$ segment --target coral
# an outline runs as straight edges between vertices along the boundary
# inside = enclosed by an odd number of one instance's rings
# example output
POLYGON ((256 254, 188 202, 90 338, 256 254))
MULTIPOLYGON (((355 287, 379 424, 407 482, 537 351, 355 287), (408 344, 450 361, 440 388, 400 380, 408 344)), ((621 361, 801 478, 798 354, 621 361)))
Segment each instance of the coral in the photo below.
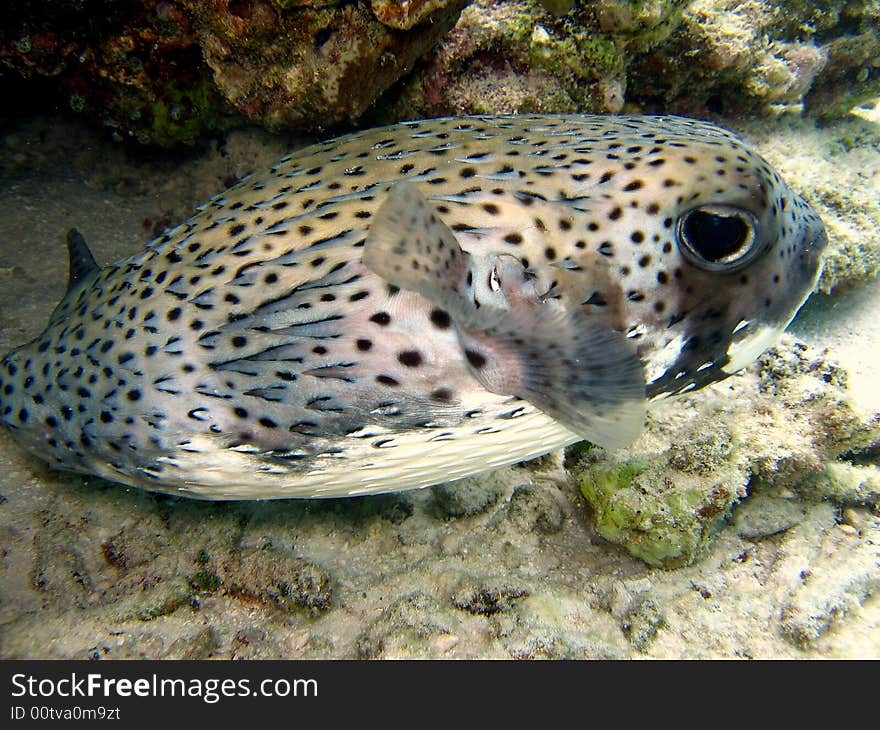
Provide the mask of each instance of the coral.
POLYGON ((46 79, 67 108, 110 127, 118 138, 168 146, 196 140, 210 130, 228 128, 237 113, 273 129, 285 126, 313 129, 354 121, 387 88, 410 70, 415 62, 455 22, 463 0, 424 0, 420 2, 291 2, 264 0, 156 0, 126 3, 97 0, 79 2, 60 0, 52 3, 22 3, 6 16, 0 31, 0 65, 27 78, 46 79))
MULTIPOLYGON (((402 113, 434 115, 446 113, 485 113, 589 111, 601 112, 620 111, 623 100, 626 50, 629 39, 626 32, 612 34, 601 31, 595 8, 578 4, 568 12, 557 15, 529 0, 509 0, 503 3, 478 0, 465 9, 457 24, 419 76, 406 86, 401 99, 389 111, 389 116, 402 113)), ((666 20, 665 9, 653 19, 660 24, 666 20)), ((682 3, 661 3, 665 7, 682 3)))
POLYGON ((639 105, 672 109, 683 113, 765 111, 773 104, 804 104, 824 119, 845 114, 855 103, 878 94, 877 73, 871 71, 870 59, 876 59, 877 3, 834 1, 818 4, 772 0, 768 2, 732 2, 728 0, 695 0, 687 5, 678 27, 667 42, 633 61, 631 71, 632 100, 639 105), (856 45, 862 46, 863 54, 846 53, 856 45))
POLYGON ((179 3, 145 0, 141 3, 118 3, 107 0, 62 1, 50 3, 18 3, 14 12, 4 18, 4 26, 0 30, 0 63, 28 78, 50 79, 58 96, 71 111, 101 122, 119 136, 162 145, 194 141, 200 134, 222 123, 222 102, 204 71, 197 36, 191 18, 179 3))
POLYGON ((199 41, 216 86, 224 98, 246 117, 270 127, 319 128, 352 121, 362 115, 379 94, 404 75, 454 22, 461 8, 462 2, 373 3, 381 14, 378 18, 366 3, 336 3, 292 8, 288 2, 282 11, 263 0, 234 4, 224 0, 204 2, 187 2, 199 32, 199 41))
MULTIPOLYGON (((877 497, 872 473, 857 472, 862 478, 840 479, 839 474, 852 474, 847 458, 874 449, 880 441, 880 414, 864 416, 845 396, 845 374, 824 355, 790 339, 761 357, 751 369, 720 387, 734 391, 735 397, 711 400, 711 390, 701 396, 700 408, 687 397, 658 409, 646 433, 629 448, 610 455, 586 444, 569 448, 566 462, 594 512, 598 533, 650 564, 667 568, 690 564, 704 554, 738 502, 751 490, 789 489, 809 497, 864 504, 877 497)), ((797 524, 797 516, 790 511, 769 526, 739 527, 746 534, 768 534, 797 524)))
POLYGON ((818 5, 806 2, 705 0, 558 2, 476 0, 463 9, 466 0, 143 0, 124 4, 103 0, 18 3, 0 29, 0 65, 26 78, 47 80, 47 94, 54 93, 70 111, 104 123, 120 137, 165 145, 193 141, 213 129, 225 129, 242 116, 270 128, 318 129, 351 123, 366 115, 375 122, 444 114, 543 111, 619 112, 625 108, 704 115, 720 112, 766 111, 774 106, 799 104, 823 119, 833 118, 880 94, 880 38, 877 2, 832 0, 818 5), (415 74, 410 72, 454 24, 454 29, 415 74))
POLYGON ((722 112, 766 112, 775 106, 803 104, 822 119, 840 116, 857 104, 880 94, 877 42, 878 9, 876 3, 833 1, 820 4, 806 3, 711 0, 624 1, 620 0, 550 4, 530 0, 476 1, 467 8, 419 76, 404 87, 389 115, 434 115, 452 113, 551 111, 617 112, 624 109, 704 115, 722 112))

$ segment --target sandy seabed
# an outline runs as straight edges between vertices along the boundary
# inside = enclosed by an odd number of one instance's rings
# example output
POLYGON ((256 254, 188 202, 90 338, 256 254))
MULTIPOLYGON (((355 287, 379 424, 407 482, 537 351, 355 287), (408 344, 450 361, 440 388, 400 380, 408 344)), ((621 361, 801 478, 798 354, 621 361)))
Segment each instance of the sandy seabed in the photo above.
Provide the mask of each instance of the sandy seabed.
MULTIPOLYGON (((688 568, 655 569, 599 536, 589 509, 562 463, 561 454, 464 482, 408 493, 320 502, 202 503, 165 497, 52 470, 20 451, 4 431, 0 436, 0 658, 366 658, 417 657, 472 658, 767 658, 880 657, 880 520, 870 508, 786 496, 798 517, 762 522, 760 501, 743 500, 704 558, 688 568)), ((242 131, 183 155, 139 158, 70 122, 38 117, 6 128, 0 139, 0 352, 38 335, 63 291, 68 273, 63 233, 72 225, 82 230, 100 264, 137 252, 159 227, 181 221, 201 202, 251 169, 267 165, 294 143, 254 131, 242 131)), ((880 196, 880 123, 870 118, 853 118, 817 130, 810 122, 788 117, 739 126, 798 191, 829 166, 846 166, 863 185, 850 195, 880 196), (849 147, 829 162, 829 150, 845 138, 849 147)), ((880 296, 874 279, 839 294, 813 298, 792 327, 797 337, 824 348, 849 372, 850 396, 866 413, 880 412, 876 353, 880 347, 880 296)))

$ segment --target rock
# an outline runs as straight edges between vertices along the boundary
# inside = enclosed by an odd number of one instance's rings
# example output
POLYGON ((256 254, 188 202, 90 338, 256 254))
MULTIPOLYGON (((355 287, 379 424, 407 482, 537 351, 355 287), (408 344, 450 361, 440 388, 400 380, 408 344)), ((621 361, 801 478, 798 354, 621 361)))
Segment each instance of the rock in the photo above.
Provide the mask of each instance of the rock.
POLYGON ((375 16, 385 25, 400 30, 410 30, 415 26, 426 21, 439 10, 454 4, 454 0, 371 0, 370 5, 375 16))
POLYGON ((455 518, 479 514, 484 512, 497 503, 503 493, 504 485, 497 480, 487 477, 475 479, 465 479, 435 487, 431 492, 434 502, 435 510, 439 516, 455 518))
POLYGON ((837 622, 856 609, 869 597, 876 593, 880 586, 880 522, 876 517, 869 523, 865 523, 861 534, 845 525, 840 525, 826 533, 818 551, 810 560, 809 567, 801 571, 802 583, 793 593, 782 611, 782 631, 784 636, 797 646, 806 646, 815 642, 837 622))
POLYGON ((333 595, 332 580, 328 573, 309 561, 299 558, 292 558, 271 549, 245 549, 230 553, 228 557, 219 567, 218 574, 224 588, 234 594, 255 598, 285 610, 304 608, 316 613, 330 609, 333 595))
POLYGON ((814 81, 804 99, 805 107, 821 119, 830 119, 844 116, 853 108, 862 102, 875 100, 880 93, 880 32, 877 25, 877 6, 872 10, 869 3, 850 3, 851 8, 846 19, 852 26, 852 30, 847 34, 830 40, 823 48, 827 61, 818 77, 814 81))
POLYGON ((524 588, 510 586, 503 582, 497 583, 490 583, 483 579, 476 581, 472 579, 465 579, 456 589, 451 598, 453 605, 457 608, 475 615, 489 616, 510 611, 517 601, 528 596, 530 592, 524 588))
POLYGON ((132 620, 151 621, 159 617, 168 615, 189 604, 192 593, 187 581, 178 577, 171 577, 156 584, 140 593, 126 596, 111 606, 109 612, 109 617, 112 621, 121 622, 132 620))
POLYGON ((563 591, 536 592, 519 602, 511 614, 503 614, 489 618, 498 625, 499 616, 507 620, 505 628, 499 639, 509 657, 516 659, 625 659, 629 653, 627 642, 615 620, 607 613, 595 610, 582 600, 563 591))
POLYGON ((840 462, 832 462, 827 464, 821 472, 805 476, 798 486, 800 492, 812 499, 830 499, 840 504, 853 505, 865 505, 876 510, 880 502, 880 467, 873 465, 856 465, 840 462))
POLYGON ((459 622, 449 614, 450 610, 432 597, 422 592, 417 592, 400 598, 382 612, 381 616, 372 622, 358 638, 356 642, 358 657, 362 659, 389 658, 441 657, 454 646, 459 622))
POLYGON ((43 87, 74 114, 84 116, 113 130, 116 138, 166 146, 193 142, 207 132, 236 124, 235 113, 273 129, 287 127, 314 129, 355 121, 389 86, 411 71, 414 64, 456 20, 463 0, 423 0, 416 2, 287 2, 283 0, 167 0, 163 2, 119 3, 104 0, 86 4, 62 0, 56 4, 26 3, 6 15, 0 33, 0 62, 23 77, 49 80, 43 87))
POLYGON ((798 524, 803 520, 805 513, 805 507, 799 500, 781 497, 760 492, 750 496, 736 511, 733 522, 734 527, 739 535, 747 539, 759 539, 783 532, 798 524))
POLYGON ((654 598, 642 594, 633 601, 623 619, 622 628, 624 634, 637 651, 644 651, 656 636, 658 631, 665 625, 666 621, 662 608, 654 598))
POLYGON ((199 33, 199 43, 215 85, 221 96, 247 118, 274 129, 287 128, 312 129, 348 123, 358 119, 388 87, 412 70, 414 64, 454 23, 463 3, 455 1, 326 3, 310 7, 296 7, 285 2, 281 8, 265 0, 255 0, 235 5, 223 0, 204 2, 186 1, 199 33), (246 13, 234 9, 239 7, 247 8, 246 13))
POLYGON ((207 627, 187 636, 179 638, 172 642, 168 650, 167 656, 174 659, 187 660, 206 659, 214 656, 220 646, 219 637, 211 627, 207 627))
POLYGON ((536 531, 547 534, 557 532, 561 529, 565 515, 561 505, 551 491, 531 484, 523 484, 515 487, 506 510, 506 517, 518 529, 528 531, 536 531))

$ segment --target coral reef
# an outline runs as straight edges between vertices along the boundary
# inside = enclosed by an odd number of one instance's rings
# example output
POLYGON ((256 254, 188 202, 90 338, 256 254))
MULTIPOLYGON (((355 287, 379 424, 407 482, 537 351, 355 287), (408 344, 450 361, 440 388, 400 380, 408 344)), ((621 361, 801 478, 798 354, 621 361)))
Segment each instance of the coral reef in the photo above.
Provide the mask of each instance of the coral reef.
POLYGON ((435 0, 419 2, 323 3, 293 9, 293 3, 283 3, 285 9, 275 8, 266 0, 233 3, 228 0, 212 0, 208 2, 188 2, 199 33, 199 41, 216 86, 223 98, 249 119, 270 127, 321 128, 357 120, 381 93, 412 69, 413 65, 455 21, 463 4, 457 0, 435 0))
POLYGON ((119 136, 163 145, 192 140, 221 122, 222 102, 209 77, 204 74, 200 48, 191 16, 180 3, 152 1, 119 3, 108 0, 57 0, 49 3, 29 2, 17 3, 5 13, 0 32, 0 65, 43 84, 33 84, 47 95, 54 94, 60 106, 104 124, 119 136))
POLYGON ((762 111, 778 105, 801 105, 823 120, 837 117, 880 94, 880 10, 875 2, 732 2, 728 0, 602 0, 571 2, 460 0, 360 0, 354 3, 325 0, 55 0, 16 3, 0 25, 0 69, 43 83, 35 86, 46 99, 112 128, 118 136, 163 145, 186 142, 245 118, 273 129, 318 129, 356 122, 368 112, 374 122, 444 114, 544 111, 616 112, 627 109, 705 115, 762 111), (426 65, 411 74, 419 59, 426 57, 426 65))
POLYGON ((780 0, 741 3, 728 0, 694 0, 683 11, 680 24, 668 41, 633 61, 631 82, 634 103, 647 108, 665 108, 684 113, 763 111, 774 105, 804 104, 809 111, 825 119, 842 116, 858 103, 880 96, 878 15, 880 11, 873 2, 791 3, 780 0), (843 52, 858 45, 863 54, 843 52))
POLYGON ((6 13, 0 30, 0 67, 44 83, 36 88, 63 100, 64 106, 112 129, 118 138, 162 145, 193 141, 210 130, 227 127, 238 114, 269 127, 321 128, 351 121, 360 116, 376 97, 404 74, 454 22, 463 3, 458 0, 424 0, 420 2, 291 2, 280 0, 144 0, 120 3, 103 0, 56 0, 50 3, 25 2, 6 13))
POLYGON ((391 114, 424 114, 550 111, 618 112, 624 109, 681 113, 702 116, 725 113, 766 111, 776 105, 804 104, 811 113, 825 119, 843 115, 856 105, 880 95, 879 10, 876 3, 835 1, 819 4, 776 1, 743 3, 726 0, 668 0, 652 2, 613 0, 555 4, 562 8, 549 8, 536 0, 474 0, 421 73, 407 84, 391 114))

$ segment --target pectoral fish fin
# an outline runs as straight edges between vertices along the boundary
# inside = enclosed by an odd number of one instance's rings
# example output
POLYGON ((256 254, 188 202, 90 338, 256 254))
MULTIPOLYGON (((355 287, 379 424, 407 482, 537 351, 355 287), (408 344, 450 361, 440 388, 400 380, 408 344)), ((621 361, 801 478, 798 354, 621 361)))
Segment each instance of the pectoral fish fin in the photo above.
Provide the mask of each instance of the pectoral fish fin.
POLYGON ((635 345, 613 327, 609 317, 590 313, 576 301, 580 295, 549 298, 540 295, 531 276, 510 256, 473 257, 460 248, 453 232, 434 214, 429 203, 411 183, 396 184, 375 217, 365 246, 364 261, 367 267, 391 283, 419 293, 449 312, 456 327, 468 365, 475 378, 489 391, 523 398, 580 436, 606 448, 618 448, 632 441, 642 429, 645 413, 645 375, 635 345))
POLYGON ((367 267, 390 283, 405 289, 418 292, 447 311, 454 320, 466 316, 468 305, 462 294, 471 265, 471 257, 462 250, 452 230, 437 217, 430 204, 413 184, 403 182, 394 184, 372 222, 364 250, 363 261, 367 267))
POLYGON ((537 301, 512 312, 501 322, 484 331, 471 330, 460 333, 466 356, 474 376, 491 392, 514 394, 528 401, 581 437, 609 449, 625 446, 638 436, 644 424, 646 405, 644 372, 634 344, 623 335, 610 327, 605 318, 584 314, 580 309, 567 312, 549 303, 537 301))

